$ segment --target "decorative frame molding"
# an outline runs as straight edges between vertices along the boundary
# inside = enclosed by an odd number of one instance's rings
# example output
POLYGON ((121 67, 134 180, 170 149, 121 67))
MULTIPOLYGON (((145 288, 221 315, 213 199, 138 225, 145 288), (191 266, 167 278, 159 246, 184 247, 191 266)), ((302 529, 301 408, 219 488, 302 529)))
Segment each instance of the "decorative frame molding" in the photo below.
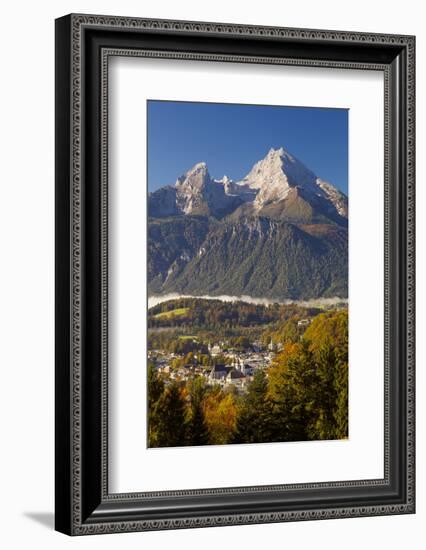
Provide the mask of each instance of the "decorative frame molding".
POLYGON ((70 15, 56 21, 56 319, 56 529, 72 535, 335 518, 414 513, 414 260, 415 78, 415 37, 345 32, 83 15, 70 15), (372 480, 148 493, 108 494, 107 444, 108 366, 107 340, 108 302, 108 215, 107 125, 108 121, 108 58, 115 55, 251 63, 264 63, 383 71, 385 79, 385 409, 385 474, 383 480, 372 480), (178 511, 173 505, 173 498, 188 499, 187 511, 178 511))

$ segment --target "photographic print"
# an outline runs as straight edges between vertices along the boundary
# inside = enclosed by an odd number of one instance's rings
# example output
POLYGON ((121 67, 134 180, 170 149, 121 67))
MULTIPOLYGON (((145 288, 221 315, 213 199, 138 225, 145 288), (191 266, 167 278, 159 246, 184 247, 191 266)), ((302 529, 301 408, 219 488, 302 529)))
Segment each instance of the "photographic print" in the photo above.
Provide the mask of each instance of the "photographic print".
POLYGON ((348 110, 342 109, 148 100, 147 105, 148 217, 147 283, 148 287, 148 367, 147 371, 148 441, 149 448, 346 439, 348 435, 348 110))

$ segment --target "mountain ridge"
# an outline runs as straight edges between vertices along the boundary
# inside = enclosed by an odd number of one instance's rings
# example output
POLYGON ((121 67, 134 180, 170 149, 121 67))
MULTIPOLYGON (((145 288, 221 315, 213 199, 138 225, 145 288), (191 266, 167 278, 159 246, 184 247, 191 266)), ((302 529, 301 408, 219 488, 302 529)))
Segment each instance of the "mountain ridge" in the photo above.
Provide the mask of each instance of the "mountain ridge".
MULTIPOLYGON (((311 219, 327 219, 331 222, 345 225, 347 221, 348 200, 345 194, 332 184, 318 177, 301 162, 281 147, 277 149, 271 148, 264 158, 256 162, 244 178, 236 182, 225 176, 221 179, 214 179, 210 176, 206 162, 201 162, 196 164, 176 180, 174 186, 164 186, 148 195, 148 209, 150 217, 164 217, 176 215, 208 215, 220 219, 241 209, 245 214, 268 216, 271 210, 281 219, 295 222, 294 208, 288 205, 294 205, 296 197, 303 201, 311 212, 311 219)), ((305 217, 299 221, 307 221, 305 207, 305 217)))
POLYGON ((242 180, 235 182, 226 176, 218 180, 212 178, 205 162, 198 163, 177 179, 174 186, 165 186, 150 194, 148 206, 148 295, 176 292, 197 295, 242 295, 279 300, 288 299, 311 299, 336 296, 347 298, 348 242, 348 198, 330 183, 319 178, 302 163, 284 149, 270 149, 265 158, 257 162, 242 180))

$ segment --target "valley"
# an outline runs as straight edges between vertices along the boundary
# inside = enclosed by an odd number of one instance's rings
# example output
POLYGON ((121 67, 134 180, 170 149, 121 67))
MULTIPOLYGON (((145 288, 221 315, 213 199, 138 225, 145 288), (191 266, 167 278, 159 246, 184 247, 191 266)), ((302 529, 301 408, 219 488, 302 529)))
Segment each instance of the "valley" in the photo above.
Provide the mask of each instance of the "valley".
POLYGON ((296 441, 347 438, 348 431, 348 199, 338 188, 318 177, 301 162, 283 148, 270 150, 264 158, 256 162, 244 178, 235 182, 227 176, 217 179, 211 177, 205 162, 199 162, 177 179, 174 185, 164 186, 148 195, 148 243, 147 266, 148 300, 148 445, 152 447, 296 441))

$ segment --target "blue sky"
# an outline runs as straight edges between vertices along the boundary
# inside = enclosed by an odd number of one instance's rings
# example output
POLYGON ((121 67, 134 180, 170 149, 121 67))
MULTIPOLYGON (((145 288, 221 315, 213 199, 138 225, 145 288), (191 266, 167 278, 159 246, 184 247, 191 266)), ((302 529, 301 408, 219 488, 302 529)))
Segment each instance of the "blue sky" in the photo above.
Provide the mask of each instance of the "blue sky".
POLYGON ((148 100, 148 187, 151 192, 162 186, 175 183, 176 179, 195 164, 202 161, 206 162, 211 176, 219 179, 225 174, 235 180, 243 178, 255 163, 266 155, 270 148, 283 147, 300 160, 318 176, 332 183, 346 193, 348 186, 348 110, 336 109, 228 104, 162 101, 148 100))

